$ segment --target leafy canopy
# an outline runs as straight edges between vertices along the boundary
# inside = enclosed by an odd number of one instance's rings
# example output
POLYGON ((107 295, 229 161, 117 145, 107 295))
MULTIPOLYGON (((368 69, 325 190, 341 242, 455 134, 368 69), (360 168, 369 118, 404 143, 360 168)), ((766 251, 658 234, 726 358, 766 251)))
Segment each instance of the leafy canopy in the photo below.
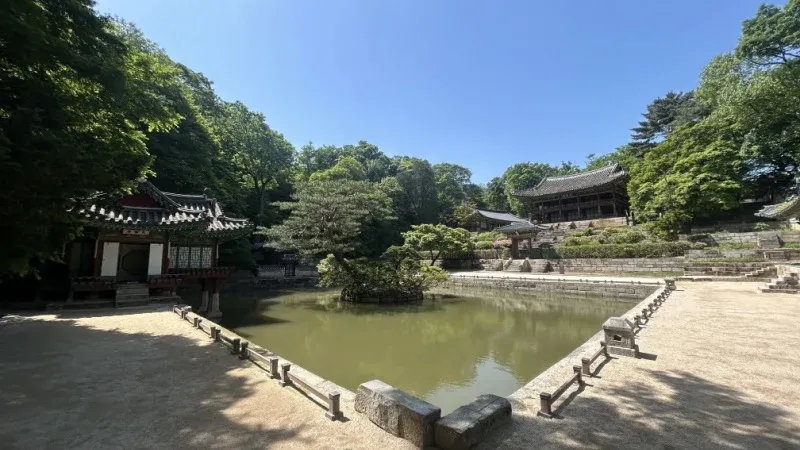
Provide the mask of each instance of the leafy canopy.
POLYGON ((421 225, 413 225, 409 231, 403 233, 403 237, 405 241, 405 245, 417 251, 423 252, 427 252, 432 264, 436 262, 443 253, 455 253, 466 252, 472 248, 472 239, 469 231, 461 228, 451 228, 441 224, 423 224, 421 225))

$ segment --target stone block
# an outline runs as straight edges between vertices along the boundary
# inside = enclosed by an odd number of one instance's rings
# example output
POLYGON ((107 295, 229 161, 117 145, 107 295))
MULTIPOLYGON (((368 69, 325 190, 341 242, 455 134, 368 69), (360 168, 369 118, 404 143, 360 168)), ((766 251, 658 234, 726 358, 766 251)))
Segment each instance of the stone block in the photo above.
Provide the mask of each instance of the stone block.
POLYGON ((510 402, 505 398, 489 394, 480 396, 474 401, 457 409, 435 423, 434 434, 436 446, 443 450, 465 450, 477 445, 491 428, 501 422, 509 419, 512 411, 510 402))
POLYGON ((355 410, 365 415, 374 423, 386 431, 396 436, 406 439, 420 447, 425 447, 433 444, 433 432, 434 424, 441 416, 441 409, 379 380, 373 380, 360 385, 356 393, 355 410))
POLYGON ((638 347, 635 342, 634 327, 632 323, 625 318, 619 317, 610 317, 603 325, 604 334, 608 353, 623 356, 638 357, 639 351, 638 347))

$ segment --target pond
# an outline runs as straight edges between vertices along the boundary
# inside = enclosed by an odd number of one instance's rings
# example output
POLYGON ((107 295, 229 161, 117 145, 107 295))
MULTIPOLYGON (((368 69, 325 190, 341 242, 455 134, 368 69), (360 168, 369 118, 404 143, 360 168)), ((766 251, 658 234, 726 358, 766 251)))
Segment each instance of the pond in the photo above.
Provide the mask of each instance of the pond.
MULTIPOLYGON (((504 291, 451 291, 415 305, 357 305, 336 303, 336 292, 312 290, 280 293, 256 302, 240 302, 238 311, 226 312, 224 324, 247 339, 293 361, 318 375, 353 391, 364 381, 379 379, 439 406, 445 414, 485 393, 507 396, 562 358, 597 332, 608 317, 621 314, 632 307, 632 303, 599 298, 563 298, 522 295, 504 291)), ((230 303, 240 300, 228 297, 230 303)))

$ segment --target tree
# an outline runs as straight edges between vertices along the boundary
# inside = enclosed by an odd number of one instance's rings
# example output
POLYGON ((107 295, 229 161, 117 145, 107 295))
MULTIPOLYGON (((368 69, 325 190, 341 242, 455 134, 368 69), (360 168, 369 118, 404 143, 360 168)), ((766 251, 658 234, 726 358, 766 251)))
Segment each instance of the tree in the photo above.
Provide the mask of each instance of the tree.
POLYGON ((403 237, 405 241, 405 245, 419 252, 427 252, 432 265, 436 262, 443 253, 458 253, 465 252, 471 249, 472 241, 469 231, 461 228, 451 228, 441 224, 424 224, 420 225, 413 225, 409 231, 403 233, 403 237))
POLYGON ((345 156, 340 158, 334 166, 329 169, 313 173, 308 179, 312 181, 348 180, 359 181, 365 180, 367 176, 362 165, 352 156, 345 156))
POLYGON ((459 204, 467 200, 468 191, 472 185, 470 180, 471 176, 471 171, 465 167, 449 163, 442 163, 431 166, 434 172, 439 220, 444 223, 454 223, 454 208, 459 204))
POLYGON ((145 175, 152 160, 147 151, 145 132, 167 131, 177 126, 181 116, 157 94, 160 88, 171 83, 177 74, 149 55, 128 46, 114 33, 111 22, 94 11, 90 0, 8 0, 0 8, 0 40, 3 51, 0 58, 0 233, 3 237, 0 261, 0 274, 22 274, 28 272, 31 258, 56 259, 64 244, 80 232, 81 226, 73 212, 99 191, 115 193, 132 187, 136 178, 145 175))
POLYGON ((506 185, 505 178, 501 176, 502 177, 495 177, 487 183, 484 193, 484 202, 488 208, 496 210, 509 211, 510 207, 508 203, 508 198, 506 194, 506 185))
POLYGON ((235 164, 237 170, 242 173, 248 186, 254 190, 257 202, 256 224, 264 223, 265 209, 268 203, 268 191, 290 176, 295 153, 293 146, 279 133, 269 127, 265 122, 263 114, 251 111, 241 102, 225 104, 225 113, 220 126, 221 145, 224 152, 235 164))
POLYGON ((671 228, 688 225, 691 220, 704 217, 737 208, 742 197, 742 181, 747 169, 739 153, 744 137, 732 119, 716 114, 694 126, 686 125, 676 130, 672 135, 649 152, 641 163, 637 164, 629 182, 629 190, 632 194, 631 204, 638 217, 648 221, 655 221, 667 216, 671 228))
POLYGON ((637 158, 642 158, 646 152, 653 148, 658 143, 665 139, 679 126, 697 121, 701 115, 701 109, 696 105, 693 92, 670 92, 664 97, 657 98, 647 107, 647 111, 643 114, 644 120, 640 121, 638 126, 632 129, 632 141, 629 145, 637 158))
POLYGON ((287 219, 282 223, 260 231, 270 239, 270 246, 282 251, 296 251, 307 257, 321 257, 332 254, 339 263, 346 266, 345 258, 349 256, 357 256, 362 248, 359 238, 360 234, 371 221, 383 221, 391 218, 390 199, 375 184, 364 181, 338 180, 334 181, 311 181, 299 184, 297 190, 292 196, 293 202, 280 202, 276 206, 290 213, 287 219))
POLYGON ((789 0, 783 8, 768 4, 762 4, 757 11, 756 16, 743 22, 742 33, 736 51, 737 57, 747 60, 755 64, 764 66, 787 65, 793 62, 800 54, 800 4, 799 0, 789 0))
POLYGON ((432 167, 428 161, 418 158, 402 156, 394 158, 398 169, 396 178, 401 190, 401 196, 398 213, 399 218, 409 224, 434 223, 437 219, 437 205, 435 177, 432 167))

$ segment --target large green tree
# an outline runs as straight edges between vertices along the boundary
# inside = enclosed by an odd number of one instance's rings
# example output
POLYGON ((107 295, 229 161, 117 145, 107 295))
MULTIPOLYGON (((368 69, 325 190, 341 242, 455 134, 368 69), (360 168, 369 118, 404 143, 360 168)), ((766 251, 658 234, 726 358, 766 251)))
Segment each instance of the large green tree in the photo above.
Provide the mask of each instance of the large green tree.
POLYGON ((94 11, 93 2, 86 0, 7 0, 0 7, 0 166, 0 231, 1 239, 0 274, 26 273, 32 258, 54 258, 65 243, 79 232, 80 224, 71 212, 99 191, 118 192, 132 186, 135 179, 146 174, 152 159, 146 149, 146 133, 171 130, 178 125, 181 116, 154 91, 172 82, 177 74, 147 53, 127 45, 115 32, 111 22, 94 11))

